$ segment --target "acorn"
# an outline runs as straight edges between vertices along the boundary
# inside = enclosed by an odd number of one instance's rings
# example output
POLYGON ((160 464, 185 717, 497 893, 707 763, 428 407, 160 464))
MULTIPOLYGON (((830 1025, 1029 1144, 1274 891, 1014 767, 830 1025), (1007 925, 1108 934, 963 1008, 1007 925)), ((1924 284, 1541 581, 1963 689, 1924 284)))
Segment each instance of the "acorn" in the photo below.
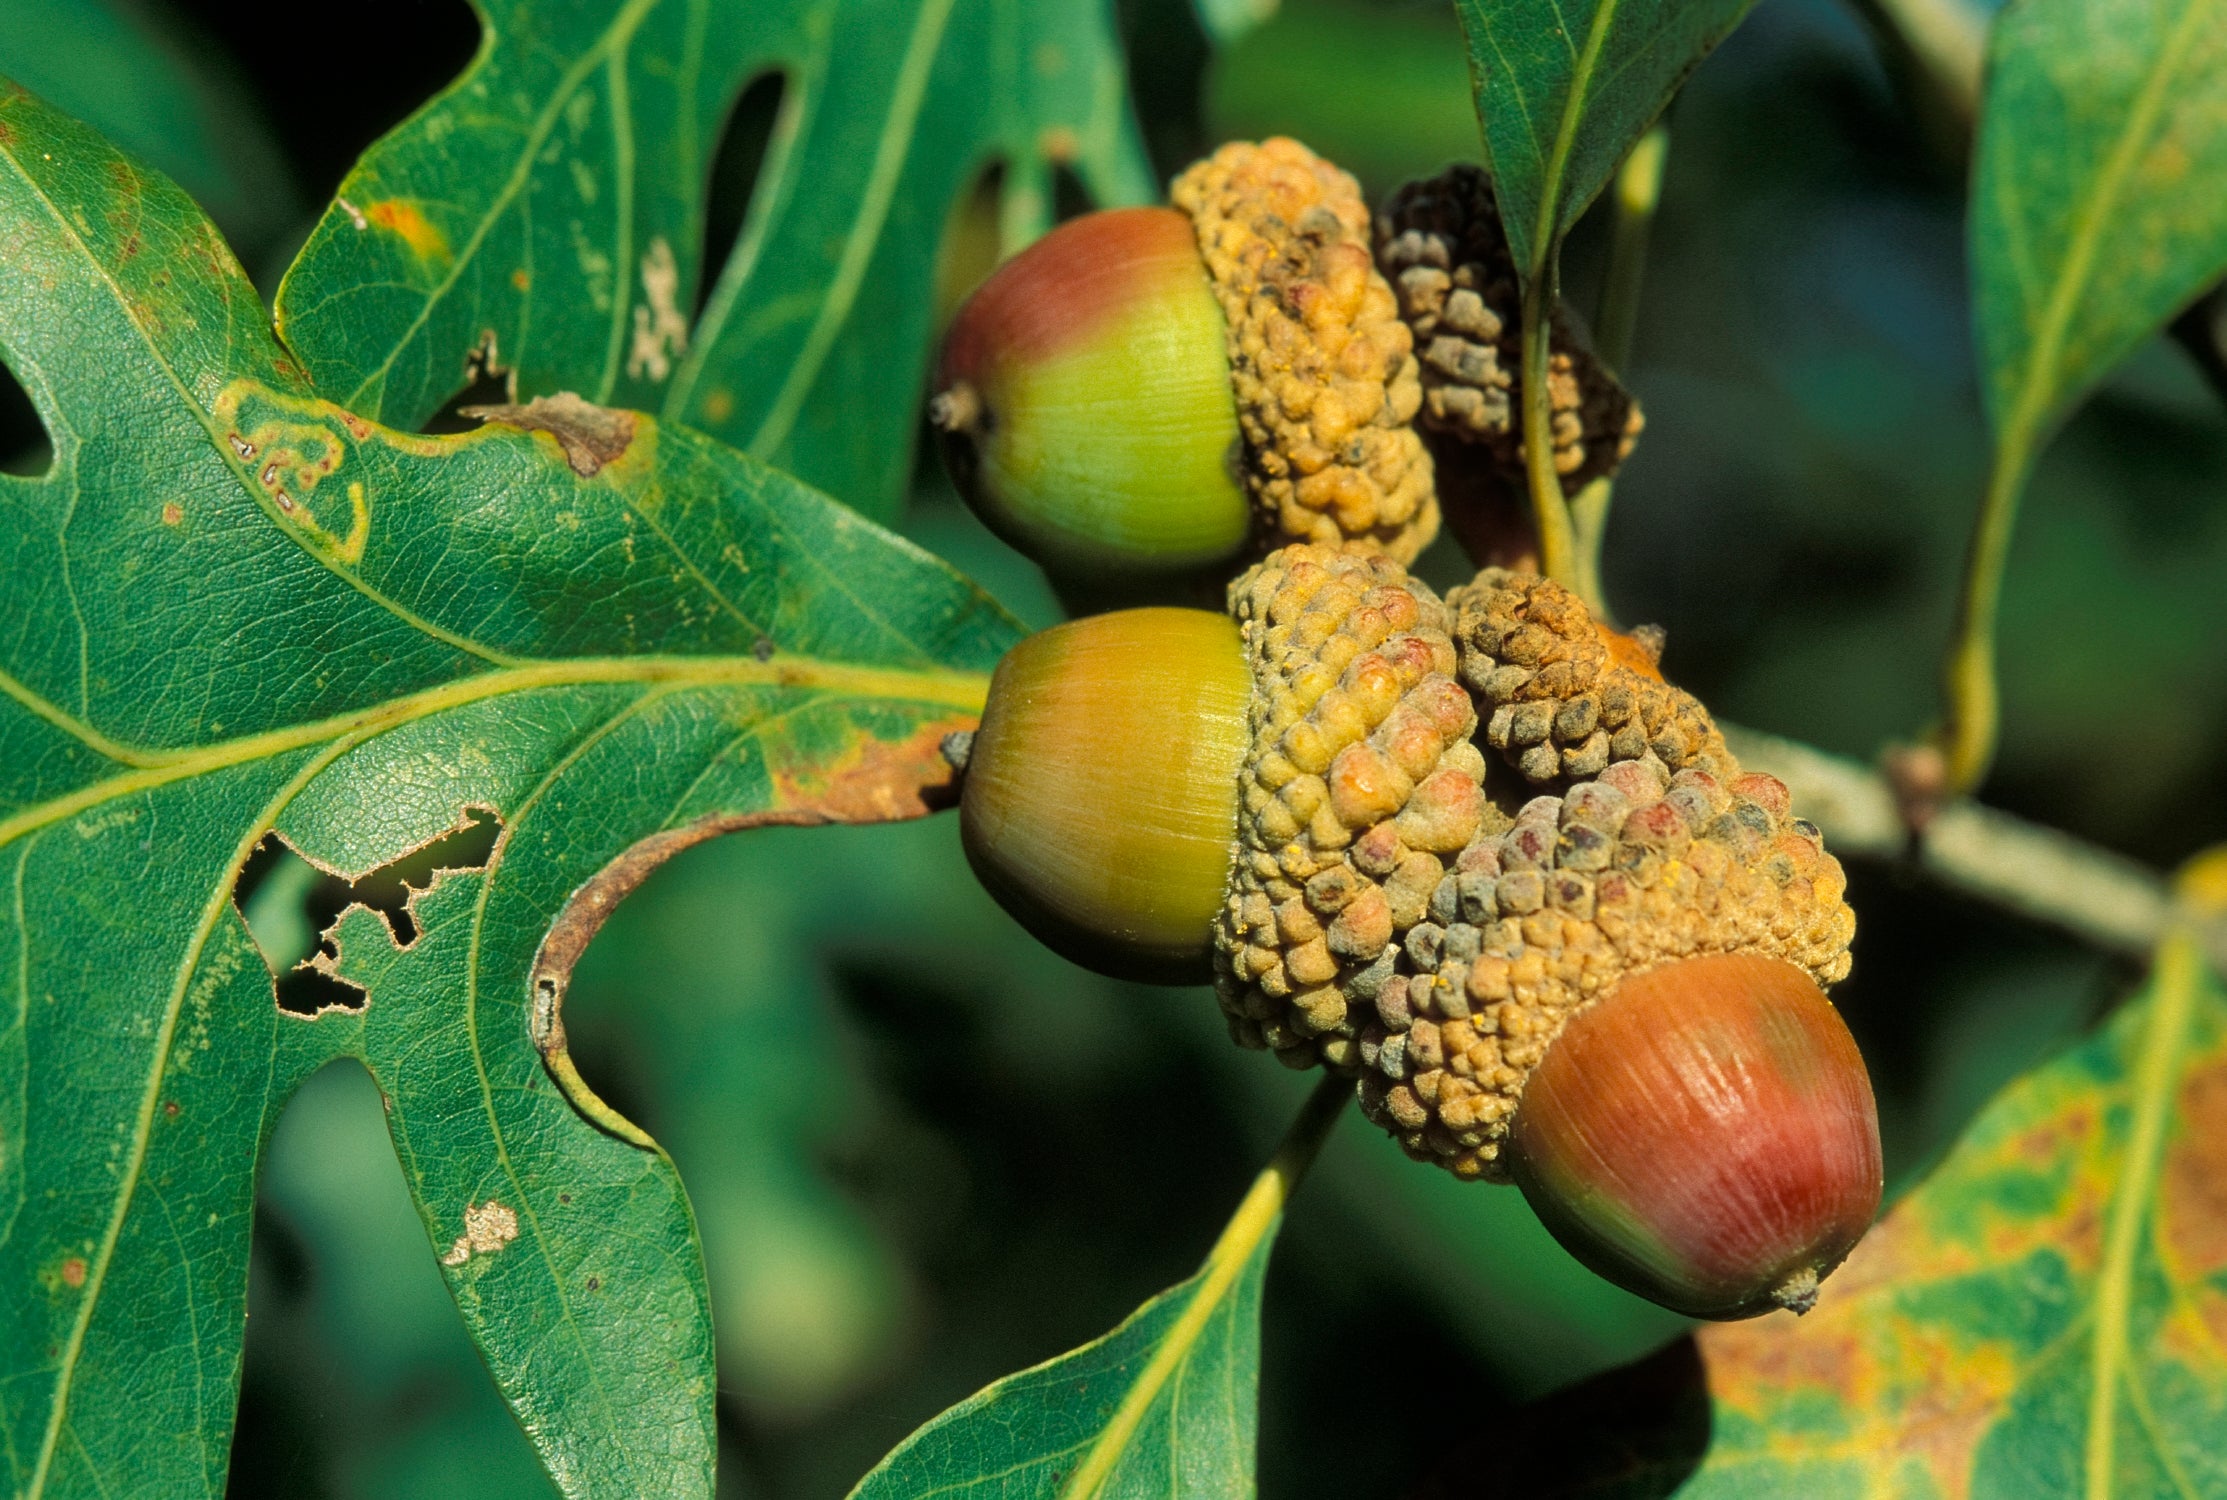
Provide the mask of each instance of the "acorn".
POLYGON ((1457 641, 1462 615, 1386 558, 1303 544, 1279 549, 1230 586, 1228 617, 1182 609, 1133 610, 1071 622, 1023 642, 999 668, 964 770, 960 821, 970 860, 1002 904, 1057 949, 1104 971, 1173 983, 1212 978, 1234 1040, 1296 1067, 1321 1066, 1354 1078, 1362 1111, 1413 1156, 1464 1178, 1520 1182, 1552 1230, 1602 1273, 1680 1310, 1721 1317, 1802 1303, 1867 1223, 1879 1193, 1877 1135, 1861 1061, 1821 991, 1847 974, 1853 923, 1840 867, 1773 777, 1742 772, 1702 708, 1662 684, 1625 718, 1649 734, 1586 776, 1573 776, 1561 742, 1547 783, 1524 783, 1526 753, 1507 757, 1461 679, 1464 651, 1535 662, 1501 707, 1564 709, 1547 687, 1600 696, 1652 662, 1627 660, 1576 602, 1523 575, 1483 578, 1455 594, 1475 604, 1477 646, 1457 641))
POLYGON ((1725 1319, 1814 1306, 1820 1281, 1852 1248, 1876 1215, 1884 1180, 1875 1102, 1860 1055, 1845 1024, 1809 974, 1794 964, 1748 951, 1695 956, 1633 975, 1569 1023, 1533 1070, 1514 1117, 1508 1155, 1515 1179, 1542 1221, 1573 1254, 1609 1280, 1689 1316, 1725 1319))
POLYGON ((1050 947, 1079 963, 1118 976, 1175 984, 1204 979, 1235 842, 1240 764, 1248 747, 1247 711, 1252 688, 1235 625, 1226 616, 1203 610, 1159 607, 1088 616, 1027 637, 1007 654, 993 676, 983 717, 967 750, 961 801, 961 834, 968 860, 987 889, 1050 947))
POLYGON ((1059 577, 1179 578, 1299 539, 1411 561, 1437 532, 1438 516, 1429 458, 1409 424, 1422 398, 1410 335, 1371 256, 1369 215, 1352 178, 1290 140, 1229 144, 1176 179, 1169 207, 1104 210, 1067 222, 1003 265, 965 303, 947 335, 929 411, 957 484, 988 525, 1059 577))
POLYGON ((1457 682, 1445 608, 1433 592, 1386 559, 1305 544, 1280 550, 1231 587, 1231 614, 1163 607, 1088 616, 1034 635, 1012 649, 993 676, 982 721, 964 755, 960 829, 971 862, 985 885, 1024 925, 1058 951, 1107 973, 1177 984, 1219 978, 1233 1026, 1247 1045, 1273 1047, 1295 1065, 1351 1064, 1354 1030, 1337 977, 1374 962, 1417 920, 1452 856, 1496 815, 1484 797, 1474 709, 1457 682))

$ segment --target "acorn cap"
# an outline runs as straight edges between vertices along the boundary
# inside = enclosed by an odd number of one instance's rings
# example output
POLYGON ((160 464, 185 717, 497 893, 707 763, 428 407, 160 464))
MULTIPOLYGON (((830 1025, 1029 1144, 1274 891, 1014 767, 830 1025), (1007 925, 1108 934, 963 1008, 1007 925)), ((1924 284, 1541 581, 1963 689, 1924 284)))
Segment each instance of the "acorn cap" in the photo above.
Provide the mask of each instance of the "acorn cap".
MULTIPOLYGON (((1377 262, 1396 293, 1401 314, 1413 332, 1424 395, 1417 423, 1483 446, 1507 485, 1519 494, 1526 489, 1521 386, 1521 285, 1485 170, 1462 163, 1395 191, 1377 222, 1377 262)), ((1593 352, 1581 322, 1558 301, 1551 323, 1549 369, 1555 464, 1566 494, 1574 495, 1592 480, 1612 474, 1629 453, 1644 422, 1637 405, 1593 352)))
POLYGON ((1468 1177, 1507 1180, 1502 1148, 1527 1079, 1571 1018, 1632 974, 1700 954, 1737 952, 1784 960, 1826 986, 1846 976, 1855 918, 1843 899, 1846 878, 1812 824, 1791 817, 1785 785, 1762 773, 1719 776, 1692 767, 1673 774, 1649 755, 1613 765, 1592 781, 1527 802, 1508 831, 1472 840, 1430 897, 1429 920, 1411 929, 1359 1038, 1361 1105, 1413 1155, 1468 1177))
POLYGON ((1103 972, 1155 982, 1196 984, 1209 978, 1214 925, 1228 884, 1236 832, 1240 762, 1246 753, 1252 683, 1236 628, 1226 616, 1203 610, 1148 608, 1087 617, 1027 637, 1009 652, 993 675, 984 714, 966 755, 960 807, 963 846, 982 884, 1029 930, 1061 954, 1103 972))
POLYGON ((1486 741, 1535 786, 1552 791, 1598 774, 1611 764, 1652 756, 1672 771, 1692 766, 1721 773, 1737 770, 1711 717, 1697 698, 1665 682, 1657 665, 1661 646, 1658 632, 1623 634, 1597 622, 1581 599, 1559 584, 1532 574, 1489 567, 1449 593, 1461 681, 1475 693, 1486 741))
POLYGON ((1236 475, 1239 438, 1222 315, 1199 260, 1189 219, 1168 208, 1140 207, 1094 212, 1061 225, 999 267, 965 303, 946 336, 929 411, 955 481, 976 511, 1000 536, 1059 575, 1174 574, 1233 559, 1247 546, 1252 514, 1236 475))
POLYGON ((1507 826, 1482 793, 1484 759, 1471 740, 1476 720, 1469 698, 1452 678, 1454 655, 1443 606, 1432 591, 1386 559, 1302 544, 1277 551, 1230 587, 1230 603, 1251 669, 1250 749, 1242 762, 1238 857, 1215 931, 1217 989, 1235 1039, 1300 1068, 1320 1062, 1345 1072, 1359 1065, 1357 1038, 1374 996, 1457 853, 1489 825, 1507 826))
POLYGON ((1876 1106, 1860 1053, 1841 1018, 1806 971, 1779 960, 1744 952, 1690 957, 1633 975, 1569 1023, 1532 1073, 1515 1116, 1508 1161, 1527 1199, 1563 1245, 1608 1279, 1690 1316, 1733 1319, 1781 1308, 1805 1312, 1815 1301, 1820 1280, 1846 1256, 1876 1215, 1883 1184, 1876 1106))
POLYGON ((1422 400, 1411 336, 1371 255, 1370 216, 1353 178, 1289 139, 1227 144, 1174 180, 1170 201, 1193 221, 1197 246, 1226 319, 1228 360, 1245 447, 1244 481, 1270 541, 1315 541, 1412 561, 1436 534, 1439 520, 1429 457, 1410 425, 1422 400))

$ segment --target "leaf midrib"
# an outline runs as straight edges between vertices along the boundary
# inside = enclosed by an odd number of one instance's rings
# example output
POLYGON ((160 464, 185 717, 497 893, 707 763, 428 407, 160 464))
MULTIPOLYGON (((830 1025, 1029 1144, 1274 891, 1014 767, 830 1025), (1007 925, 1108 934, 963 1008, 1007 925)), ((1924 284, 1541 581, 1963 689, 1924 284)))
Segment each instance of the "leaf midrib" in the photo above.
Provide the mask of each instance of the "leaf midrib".
POLYGON ((0 821, 0 846, 116 797, 360 733, 377 733, 486 699, 548 687, 641 684, 791 687, 979 712, 988 682, 983 674, 962 671, 869 667, 799 656, 769 658, 640 656, 585 658, 496 669, 323 719, 195 748, 29 806, 0 821))
POLYGON ((2162 1162, 2170 1119, 2177 1101, 2187 1038, 2204 984, 2203 961, 2194 938, 2185 929, 2175 933, 2159 950, 2153 1007, 2144 1030, 2142 1050, 2130 1084, 2135 1114, 2128 1133, 2122 1178, 2110 1208, 2104 1256, 2098 1270, 2083 1494, 2090 1500, 2108 1500, 2114 1493, 2114 1461, 2119 1382, 2126 1359, 2135 1263, 2144 1228, 2153 1215, 2152 1193, 2162 1162))
POLYGON ((1529 279, 1534 284, 1540 280, 1560 243, 1561 233, 1556 221, 1569 160, 1590 93, 1592 76, 1618 9, 1619 0, 1602 0, 1594 14, 1583 48, 1575 58, 1569 89, 1549 155, 1542 171, 1538 236, 1532 248, 1529 279))

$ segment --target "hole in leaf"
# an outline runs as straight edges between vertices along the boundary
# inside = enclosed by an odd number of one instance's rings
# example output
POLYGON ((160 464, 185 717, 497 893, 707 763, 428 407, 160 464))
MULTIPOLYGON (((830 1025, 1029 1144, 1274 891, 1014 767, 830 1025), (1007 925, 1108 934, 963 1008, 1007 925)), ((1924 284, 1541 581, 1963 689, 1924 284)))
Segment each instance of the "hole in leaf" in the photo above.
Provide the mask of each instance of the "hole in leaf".
POLYGON ((52 445, 50 437, 27 391, 4 362, 0 362, 0 473, 32 478, 43 477, 52 466, 52 445))
POLYGON ((334 931, 345 912, 360 906, 382 917, 398 947, 408 948, 421 934, 411 901, 432 886, 443 872, 484 870, 502 830, 500 821, 490 809, 468 808, 462 825, 353 880, 321 869, 297 853, 276 832, 265 836, 243 866, 233 891, 236 902, 272 975, 280 1010, 311 1017, 326 1009, 361 1010, 367 997, 363 988, 330 972, 339 957, 334 931))
POLYGON ((462 409, 469 406, 510 404, 516 401, 515 369, 500 363, 496 334, 491 329, 483 331, 480 341, 467 355, 464 368, 465 382, 419 430, 430 435, 454 434, 476 430, 481 424, 479 419, 461 415, 462 409))
POLYGON ((1054 216, 1057 222, 1063 222, 1093 211, 1098 206, 1092 194, 1067 161, 1055 160, 1051 166, 1051 172, 1054 216))
POLYGON ((978 175, 971 186, 954 198, 938 248, 935 272, 935 327, 945 329, 963 301, 997 266, 1000 256, 1000 204, 1006 168, 1002 161, 990 161, 978 175))
POLYGON ((363 151, 458 77, 480 46, 480 24, 464 0, 331 0, 318 11, 319 29, 340 43, 316 48, 313 64, 287 60, 278 39, 298 35, 303 19, 301 8, 288 0, 180 0, 174 5, 224 48, 238 64, 235 76, 251 93, 315 202, 327 201, 363 151))
POLYGON ((708 181, 701 271, 693 311, 699 316, 739 239, 768 149, 780 122, 787 81, 781 73, 773 72, 756 77, 741 93, 730 112, 712 160, 708 181))

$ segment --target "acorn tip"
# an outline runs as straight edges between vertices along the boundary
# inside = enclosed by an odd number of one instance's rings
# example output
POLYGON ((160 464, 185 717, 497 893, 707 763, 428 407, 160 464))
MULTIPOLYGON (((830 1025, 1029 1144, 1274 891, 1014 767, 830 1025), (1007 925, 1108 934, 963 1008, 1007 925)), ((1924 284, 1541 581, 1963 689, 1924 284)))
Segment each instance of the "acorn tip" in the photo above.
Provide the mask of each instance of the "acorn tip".
POLYGON ((980 395, 970 383, 962 379, 931 399, 927 409, 929 420, 940 430, 947 432, 972 432, 978 424, 983 410, 980 395))

